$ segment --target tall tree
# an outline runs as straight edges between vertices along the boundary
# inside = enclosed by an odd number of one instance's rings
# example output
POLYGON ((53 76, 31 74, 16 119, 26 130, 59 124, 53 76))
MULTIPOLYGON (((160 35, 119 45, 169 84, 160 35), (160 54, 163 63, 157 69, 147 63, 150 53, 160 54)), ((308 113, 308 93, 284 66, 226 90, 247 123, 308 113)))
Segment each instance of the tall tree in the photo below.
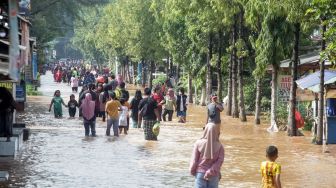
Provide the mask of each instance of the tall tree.
POLYGON ((246 51, 244 41, 244 16, 244 11, 242 5, 241 7, 241 11, 239 15, 239 21, 240 19, 239 28, 239 40, 238 45, 237 45, 239 49, 238 52, 239 59, 238 62, 238 78, 239 98, 239 117, 242 122, 246 122, 247 121, 245 108, 244 91, 243 85, 244 87, 243 78, 243 69, 244 59, 246 55, 246 51))
MULTIPOLYGON (((324 95, 324 78, 325 64, 326 54, 327 54, 333 51, 326 51, 327 46, 326 39, 326 33, 328 33, 328 29, 327 26, 331 26, 330 27, 329 31, 333 32, 336 28, 332 21, 334 21, 336 16, 336 2, 332 0, 311 0, 310 8, 306 11, 311 17, 313 21, 320 23, 320 28, 322 38, 321 43, 321 47, 320 70, 320 85, 319 98, 318 115, 318 119, 317 134, 315 139, 315 143, 321 145, 325 139, 324 135, 325 131, 324 110, 324 104, 325 100, 324 95)), ((328 54, 332 60, 335 60, 335 55, 328 54)), ((333 45, 335 47, 335 41, 331 41, 331 50, 333 45)))
POLYGON ((294 28, 294 36, 292 57, 291 76, 290 101, 289 105, 288 122, 287 132, 289 136, 297 136, 297 130, 295 118, 296 102, 297 104, 296 98, 296 94, 297 86, 295 81, 297 80, 298 74, 299 52, 299 46, 301 28, 301 24, 304 20, 305 13, 307 10, 307 4, 308 6, 307 0, 301 0, 293 1, 287 0, 289 1, 285 1, 286 10, 288 10, 288 20, 293 24, 294 28))
MULTIPOLYGON (((278 131, 278 128, 276 119, 277 99, 277 86, 278 70, 279 66, 278 63, 285 57, 289 54, 289 48, 288 44, 290 43, 292 34, 290 24, 286 20, 286 13, 281 3, 272 0, 267 2, 266 6, 262 7, 262 25, 260 33, 256 42, 256 51, 257 55, 256 59, 257 65, 256 72, 261 73, 265 72, 269 64, 272 69, 272 79, 271 114, 271 126, 267 131, 278 131)), ((256 1, 256 5, 259 5, 256 1)))
POLYGON ((238 118, 239 116, 238 98, 238 85, 237 78, 238 70, 237 72, 238 66, 237 49, 236 44, 238 39, 237 34, 238 36, 238 31, 237 27, 238 23, 237 24, 238 18, 237 13, 234 17, 234 22, 232 30, 232 69, 231 67, 232 75, 232 117, 234 118, 238 118))

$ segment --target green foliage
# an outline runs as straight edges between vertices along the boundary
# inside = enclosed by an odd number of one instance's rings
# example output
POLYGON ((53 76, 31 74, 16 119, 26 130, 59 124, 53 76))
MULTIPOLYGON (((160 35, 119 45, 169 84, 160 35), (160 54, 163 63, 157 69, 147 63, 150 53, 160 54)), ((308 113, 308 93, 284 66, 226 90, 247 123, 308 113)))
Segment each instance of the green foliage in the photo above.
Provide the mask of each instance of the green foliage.
POLYGON ((324 59, 328 58, 330 61, 335 62, 336 60, 336 27, 335 23, 336 19, 336 1, 332 0, 311 0, 310 3, 309 7, 306 12, 306 14, 310 19, 310 21, 314 23, 314 22, 319 24, 320 25, 324 25, 327 27, 327 31, 325 34, 325 38, 324 38, 327 42, 327 46, 326 50, 322 53, 322 55, 324 59))
POLYGON ((244 87, 244 92, 245 102, 246 110, 249 111, 253 111, 255 110, 255 106, 256 90, 256 86, 255 81, 254 83, 252 79, 252 83, 250 82, 246 83, 244 87))
POLYGON ((280 125, 287 125, 288 121, 288 105, 285 103, 279 103, 276 110, 277 110, 277 124, 280 125))
POLYGON ((99 4, 99 5, 107 3, 110 0, 82 0, 78 1, 60 0, 47 1, 35 0, 31 0, 31 8, 30 22, 32 23, 31 32, 31 36, 37 37, 37 49, 42 50, 49 45, 49 42, 53 41, 55 38, 64 36, 68 33, 73 31, 73 23, 75 19, 79 19, 79 12, 82 6, 90 6, 93 4, 99 4))
POLYGON ((37 90, 34 85, 30 84, 26 84, 26 94, 29 96, 41 96, 42 94, 41 92, 37 91, 37 90))
POLYGON ((163 85, 161 84, 165 83, 166 79, 167 79, 165 75, 161 75, 157 77, 158 78, 153 79, 153 86, 159 85, 163 85))
POLYGON ((310 131, 311 131, 314 124, 314 119, 313 118, 309 116, 310 117, 307 116, 305 117, 304 118, 304 125, 303 130, 310 131))
POLYGON ((269 112, 271 108, 271 102, 270 98, 264 97, 262 97, 261 102, 261 107, 262 111, 267 112, 269 112))

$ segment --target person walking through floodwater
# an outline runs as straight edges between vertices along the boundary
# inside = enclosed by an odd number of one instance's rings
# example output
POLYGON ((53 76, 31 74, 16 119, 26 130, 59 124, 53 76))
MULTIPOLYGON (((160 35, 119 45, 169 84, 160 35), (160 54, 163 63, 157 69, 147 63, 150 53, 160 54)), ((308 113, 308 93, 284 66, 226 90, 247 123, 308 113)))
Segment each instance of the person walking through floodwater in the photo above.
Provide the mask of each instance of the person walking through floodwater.
POLYGON ((187 95, 185 95, 185 93, 184 88, 180 88, 179 91, 179 95, 177 97, 176 106, 177 116, 179 117, 179 121, 177 122, 182 123, 186 123, 186 119, 187 103, 187 95))
POLYGON ((168 114, 168 121, 172 121, 172 117, 174 112, 174 106, 176 109, 176 98, 174 92, 174 90, 170 88, 169 90, 168 88, 167 96, 165 96, 164 100, 160 103, 164 105, 163 115, 162 113, 163 122, 164 121, 166 121, 166 117, 168 114))
POLYGON ((138 114, 139 110, 138 108, 139 104, 142 99, 142 94, 140 90, 136 90, 134 98, 131 100, 130 107, 131 111, 132 127, 135 128, 141 128, 140 123, 142 122, 138 122, 138 114))
POLYGON ((70 99, 68 103, 68 109, 70 118, 74 118, 76 113, 76 108, 80 106, 79 105, 77 101, 75 100, 75 96, 76 95, 72 94, 70 95, 70 99))
POLYGON ((160 115, 160 119, 159 119, 161 122, 162 108, 162 103, 161 103, 164 99, 160 86, 156 86, 158 87, 155 87, 154 92, 152 96, 153 99, 157 102, 158 106, 158 108, 157 108, 160 115))
POLYGON ((78 88, 79 82, 78 78, 74 76, 72 76, 70 81, 72 89, 72 92, 76 92, 77 93, 78 92, 78 88))
POLYGON ((90 132, 90 128, 91 130, 91 136, 96 136, 95 123, 96 125, 95 107, 95 102, 93 101, 90 93, 87 93, 84 98, 80 107, 82 110, 83 119, 85 131, 85 136, 89 136, 90 132))
POLYGON ((49 112, 51 111, 51 107, 54 106, 54 114, 55 118, 62 118, 62 104, 66 107, 68 106, 66 105, 61 97, 61 95, 60 90, 56 90, 54 94, 54 96, 52 100, 51 101, 49 108, 49 112))
POLYGON ((119 113, 117 113, 121 110, 121 106, 122 107, 120 103, 116 98, 116 95, 113 91, 110 96, 111 98, 111 100, 106 103, 106 107, 105 110, 108 116, 106 134, 106 136, 110 136, 110 133, 111 127, 113 128, 114 136, 119 136, 118 125, 119 127, 119 113))
POLYGON ((128 113, 129 109, 127 105, 126 106, 126 101, 123 97, 122 99, 121 97, 120 102, 122 106, 121 109, 119 116, 119 134, 123 133, 122 132, 122 130, 124 130, 124 134, 127 135, 128 117, 129 117, 128 113))
POLYGON ((149 88, 145 88, 144 91, 144 98, 140 101, 139 108, 139 123, 141 118, 142 120, 142 126, 144 130, 145 141, 146 140, 157 140, 157 136, 153 133, 153 130, 152 130, 155 123, 160 120, 160 115, 158 111, 158 105, 156 101, 150 97, 151 95, 151 89, 149 88))
POLYGON ((262 188, 281 188, 280 174, 281 174, 281 165, 275 162, 278 157, 278 149, 274 146, 268 146, 266 150, 266 156, 268 160, 261 163, 261 169, 260 167, 262 178, 262 188))
POLYGON ((221 176, 220 174, 220 170, 224 160, 224 146, 220 143, 219 138, 220 133, 218 127, 213 123, 208 123, 205 128, 204 133, 202 138, 196 141, 193 151, 190 166, 190 171, 191 175, 195 176, 195 188, 218 188, 219 181, 221 176))
POLYGON ((221 119, 220 114, 224 109, 222 105, 217 101, 218 99, 216 95, 215 95, 211 97, 211 102, 207 107, 207 118, 206 123, 213 123, 217 125, 219 129, 220 130, 221 119))

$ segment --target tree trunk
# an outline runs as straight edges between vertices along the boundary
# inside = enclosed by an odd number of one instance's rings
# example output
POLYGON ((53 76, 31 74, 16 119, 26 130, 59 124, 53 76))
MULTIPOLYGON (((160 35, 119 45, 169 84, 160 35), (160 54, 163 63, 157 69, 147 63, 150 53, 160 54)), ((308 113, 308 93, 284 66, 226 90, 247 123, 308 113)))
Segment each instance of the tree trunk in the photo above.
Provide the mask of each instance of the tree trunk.
POLYGON ((261 104, 261 79, 258 79, 256 83, 256 99, 255 114, 255 124, 258 125, 260 124, 260 120, 261 104))
POLYGON ((237 99, 238 93, 237 74, 238 63, 237 60, 237 51, 236 47, 237 37, 237 16, 235 16, 235 22, 233 28, 233 59, 232 78, 232 116, 234 118, 239 118, 238 100, 237 99))
POLYGON ((151 61, 150 62, 150 66, 149 70, 150 68, 149 82, 149 88, 153 88, 153 79, 154 67, 155 69, 154 65, 155 67, 154 62, 153 60, 151 61))
MULTIPOLYGON (((320 145, 322 144, 324 139, 323 137, 324 125, 323 127, 324 121, 324 79, 325 63, 324 59, 321 58, 320 67, 320 83, 319 102, 318 120, 317 135, 316 140, 316 144, 320 145)), ((321 48, 322 52, 324 52, 326 48, 325 34, 326 30, 326 25, 324 24, 322 24, 322 40, 321 48)), ((323 18, 321 19, 322 23, 325 21, 325 18, 323 18)))
POLYGON ((198 99, 199 101, 198 97, 198 93, 197 95, 198 89, 196 85, 195 83, 194 88, 194 96, 195 96, 194 100, 194 104, 198 104, 198 99))
POLYGON ((202 91, 201 98, 201 103, 200 101, 201 105, 202 106, 206 106, 206 87, 202 87, 201 93, 202 91))
POLYGON ((208 47, 208 51, 206 63, 206 95, 206 103, 210 103, 210 96, 212 92, 212 77, 211 64, 212 54, 213 40, 213 36, 211 32, 209 35, 208 47))
POLYGON ((232 85, 233 81, 232 83, 232 77, 233 61, 233 56, 231 51, 230 56, 230 60, 228 69, 229 69, 228 73, 229 73, 228 83, 227 104, 227 108, 226 115, 231 116, 232 114, 232 85))
POLYGON ((278 68, 277 64, 273 62, 272 65, 272 83, 271 90, 272 88, 271 95, 271 129, 269 129, 269 131, 276 132, 278 131, 278 128, 276 120, 276 116, 277 100, 277 84, 278 72, 278 68))
POLYGON ((169 62, 169 67, 170 75, 169 76, 173 75, 173 68, 174 70, 173 65, 173 59, 174 58, 170 57, 169 62))
POLYGON ((126 82, 132 84, 130 73, 130 69, 129 71, 130 67, 130 63, 129 58, 130 57, 126 56, 125 69, 126 78, 126 82))
POLYGON ((180 80, 180 62, 179 64, 178 62, 177 66, 176 70, 177 68, 176 73, 176 81, 175 82, 177 86, 180 80))
POLYGON ((223 32, 221 31, 219 31, 218 47, 218 51, 217 68, 217 74, 218 72, 217 76, 218 88, 217 86, 218 93, 217 91, 218 95, 219 101, 221 101, 223 100, 223 96, 222 92, 223 88, 222 73, 222 59, 221 61, 222 53, 222 40, 223 32))
POLYGON ((131 69, 131 66, 134 71, 134 67, 132 67, 132 63, 130 60, 128 63, 128 68, 127 68, 129 80, 130 85, 131 84, 133 84, 133 80, 131 74, 130 67, 131 69))
POLYGON ((192 77, 191 72, 189 72, 188 77, 188 95, 189 103, 193 103, 193 99, 192 86, 192 77))
POLYGON ((133 77, 132 78, 134 85, 137 85, 137 79, 136 79, 138 74, 137 70, 138 64, 138 62, 134 61, 136 62, 132 62, 133 69, 132 72, 133 77))
POLYGON ((239 77, 238 81, 239 89, 239 115, 242 122, 246 122, 247 121, 244 101, 244 97, 243 82, 243 77, 242 73, 243 65, 243 58, 239 60, 238 67, 238 73, 239 77))
POLYGON ((141 74, 142 75, 141 78, 142 76, 141 84, 142 82, 142 87, 145 87, 146 83, 145 75, 146 77, 145 72, 145 62, 142 58, 141 62, 142 66, 142 70, 141 74))
MULTIPOLYGON (((242 122, 246 122, 247 121, 245 107, 244 94, 243 85, 244 87, 243 80, 243 67, 244 57, 240 57, 238 63, 238 77, 239 95, 239 115, 240 119, 242 122)), ((240 39, 242 39, 244 34, 243 32, 243 28, 244 14, 243 10, 241 10, 240 19, 240 39)))
POLYGON ((294 28, 295 26, 294 37, 294 38, 293 59, 291 73, 292 75, 290 93, 290 98, 288 120, 288 124, 287 131, 288 136, 297 136, 297 130, 295 118, 296 102, 296 94, 297 86, 295 81, 297 80, 297 68, 299 60, 299 47, 300 27, 300 23, 295 23, 294 28))
POLYGON ((169 79, 169 69, 170 65, 169 67, 170 63, 170 58, 168 54, 165 64, 166 78, 167 79, 169 79))

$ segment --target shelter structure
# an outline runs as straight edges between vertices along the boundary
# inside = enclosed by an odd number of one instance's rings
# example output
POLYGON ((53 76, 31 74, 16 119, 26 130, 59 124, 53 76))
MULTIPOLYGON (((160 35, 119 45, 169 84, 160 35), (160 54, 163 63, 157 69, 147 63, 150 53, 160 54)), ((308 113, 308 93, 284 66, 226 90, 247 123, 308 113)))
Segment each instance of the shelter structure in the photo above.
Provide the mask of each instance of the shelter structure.
MULTIPOLYGON (((325 71, 324 83, 325 95, 325 105, 324 109, 325 115, 324 114, 323 137, 324 143, 332 144, 336 144, 336 84, 335 86, 336 78, 336 71, 326 70, 325 71)), ((308 90, 315 93, 317 95, 320 91, 320 86, 319 88, 320 80, 320 71, 317 71, 301 78, 301 79, 297 80, 296 82, 299 88, 303 90, 308 90)))

